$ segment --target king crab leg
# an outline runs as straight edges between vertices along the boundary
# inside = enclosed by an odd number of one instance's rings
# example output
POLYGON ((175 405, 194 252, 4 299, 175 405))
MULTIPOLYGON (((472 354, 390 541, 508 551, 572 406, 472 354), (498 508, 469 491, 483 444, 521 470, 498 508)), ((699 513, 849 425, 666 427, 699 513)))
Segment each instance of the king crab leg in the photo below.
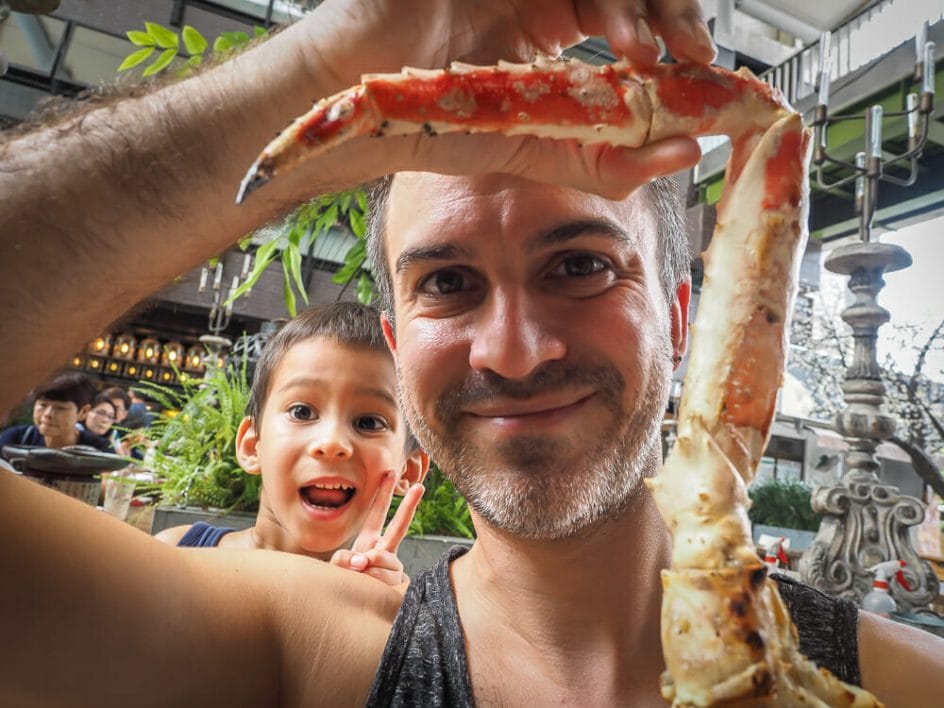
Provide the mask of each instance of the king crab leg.
POLYGON ((737 123, 739 134, 750 134, 749 128, 769 125, 775 116, 789 109, 778 94, 747 73, 735 73, 691 65, 664 65, 641 71, 627 62, 596 67, 575 61, 545 60, 527 64, 500 63, 494 68, 455 63, 442 72, 408 68, 397 74, 365 75, 361 84, 316 103, 310 111, 297 119, 263 150, 244 178, 237 197, 237 203, 280 173, 356 137, 467 132, 487 132, 555 138, 575 138, 587 144, 600 143, 632 147, 676 135, 703 135, 721 132, 718 127, 737 123))
POLYGON ((602 67, 549 61, 481 67, 457 64, 444 71, 405 69, 402 73, 365 76, 362 84, 319 102, 266 147, 243 180, 237 201, 302 160, 311 159, 356 137, 460 132, 495 132, 635 147, 672 136, 726 134, 733 140, 715 232, 705 258, 705 274, 678 422, 678 439, 660 475, 648 483, 673 539, 672 566, 663 573, 662 643, 667 669, 661 680, 662 695, 675 706, 704 706, 725 703, 758 705, 881 706, 867 691, 843 683, 799 654, 796 629, 752 542, 747 514, 747 489, 767 442, 785 362, 787 328, 805 236, 810 133, 780 94, 745 70, 737 72, 692 65, 665 65, 642 70, 624 62, 602 67))

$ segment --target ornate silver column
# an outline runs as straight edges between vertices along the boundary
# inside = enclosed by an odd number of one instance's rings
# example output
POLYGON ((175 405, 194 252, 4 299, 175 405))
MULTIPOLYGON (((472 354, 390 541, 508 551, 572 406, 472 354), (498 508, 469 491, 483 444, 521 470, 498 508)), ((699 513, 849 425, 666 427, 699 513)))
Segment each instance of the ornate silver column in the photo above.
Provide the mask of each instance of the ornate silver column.
POLYGON ((799 561, 802 579, 831 595, 842 596, 861 605, 873 579, 869 568, 883 561, 903 560, 910 591, 893 582, 890 589, 900 611, 909 612, 926 607, 938 596, 939 584, 932 567, 919 558, 910 541, 910 528, 922 522, 926 511, 920 500, 901 494, 897 487, 882 483, 877 474, 880 468, 875 452, 878 445, 895 433, 896 420, 882 411, 886 393, 876 355, 877 330, 889 320, 889 312, 877 304, 877 295, 884 286, 883 274, 911 266, 911 255, 896 245, 871 242, 871 226, 877 203, 878 181, 886 181, 905 186, 913 185, 917 176, 917 162, 927 141, 928 125, 934 102, 935 43, 927 41, 927 26, 916 37, 914 80, 921 82, 921 92, 908 94, 904 111, 888 115, 908 120, 908 150, 900 155, 891 155, 882 149, 883 108, 877 105, 867 108, 864 117, 867 151, 857 155, 855 165, 828 155, 826 132, 831 123, 850 120, 852 116, 829 116, 828 107, 831 58, 829 32, 820 39, 821 65, 819 96, 814 123, 816 131, 813 161, 820 186, 834 188, 855 182, 855 208, 859 218, 859 242, 835 249, 825 260, 827 270, 848 276, 854 302, 840 314, 853 331, 855 353, 841 385, 846 408, 835 416, 835 427, 849 445, 844 475, 838 483, 813 490, 812 509, 825 514, 816 538, 799 561), (846 176, 828 184, 824 166, 839 167, 846 176), (907 166, 907 174, 889 174, 885 168, 894 165, 907 166))
POLYGON ((895 433, 896 421, 881 410, 886 396, 876 353, 877 330, 889 320, 889 312, 877 304, 877 296, 884 285, 883 274, 909 267, 912 261, 908 252, 896 245, 864 242, 841 247, 831 252, 824 265, 829 271, 850 276, 849 287, 856 300, 841 313, 842 319, 852 328, 855 344, 853 359, 842 384, 846 408, 835 417, 835 428, 849 444, 844 475, 837 484, 814 489, 812 501, 814 510, 825 514, 815 540, 800 559, 800 571, 804 580, 831 595, 844 597, 860 604, 871 585, 872 575, 867 569, 884 560, 899 559, 906 561, 905 574, 911 587, 909 591, 894 583, 890 589, 901 611, 910 612, 929 605, 938 594, 938 582, 933 569, 919 558, 910 541, 910 527, 920 524, 925 514, 924 505, 916 498, 902 495, 896 486, 882 483, 877 474, 880 468, 875 452, 878 445, 895 433))

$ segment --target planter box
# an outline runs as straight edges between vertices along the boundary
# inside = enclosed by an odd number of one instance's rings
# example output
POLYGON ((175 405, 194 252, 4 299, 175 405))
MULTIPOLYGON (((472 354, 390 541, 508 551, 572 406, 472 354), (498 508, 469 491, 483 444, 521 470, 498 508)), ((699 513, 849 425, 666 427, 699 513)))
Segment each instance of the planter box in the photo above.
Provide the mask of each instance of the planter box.
POLYGON ((800 553, 808 548, 816 537, 816 532, 773 526, 755 524, 752 528, 752 533, 755 544, 759 542, 761 534, 777 537, 783 536, 790 541, 788 552, 791 554, 800 553))
MULTIPOLYGON (((153 519, 149 531, 153 535, 169 527, 192 524, 198 521, 204 521, 213 525, 233 528, 239 530, 253 526, 255 519, 255 513, 239 512, 227 513, 193 507, 159 506, 154 509, 153 519)), ((441 556, 454 545, 472 546, 472 540, 459 537, 431 536, 407 536, 400 545, 398 554, 407 574, 412 577, 421 571, 434 566, 441 556)))
POLYGON ((421 571, 434 566, 441 556, 450 548, 455 545, 470 547, 474 541, 466 538, 446 536, 406 536, 399 547, 398 555, 408 576, 412 578, 421 571))
POLYGON ((193 507, 159 506, 155 509, 149 533, 153 535, 167 528, 182 525, 190 525, 200 520, 217 526, 228 527, 238 530, 244 529, 253 525, 256 517, 255 513, 239 512, 226 513, 221 510, 212 510, 193 507))

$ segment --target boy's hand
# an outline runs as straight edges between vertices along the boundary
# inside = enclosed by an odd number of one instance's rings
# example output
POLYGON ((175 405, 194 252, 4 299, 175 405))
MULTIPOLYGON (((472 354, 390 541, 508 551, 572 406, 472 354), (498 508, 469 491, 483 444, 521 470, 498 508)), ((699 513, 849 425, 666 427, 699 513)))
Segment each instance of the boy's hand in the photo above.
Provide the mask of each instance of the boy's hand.
POLYGON ((356 538, 350 550, 340 549, 333 554, 330 562, 335 565, 369 575, 393 587, 403 586, 409 580, 397 555, 398 546, 406 535, 418 505, 425 490, 421 483, 413 485, 404 496, 394 516, 384 532, 383 525, 394 494, 396 475, 388 472, 381 484, 361 531, 356 538))

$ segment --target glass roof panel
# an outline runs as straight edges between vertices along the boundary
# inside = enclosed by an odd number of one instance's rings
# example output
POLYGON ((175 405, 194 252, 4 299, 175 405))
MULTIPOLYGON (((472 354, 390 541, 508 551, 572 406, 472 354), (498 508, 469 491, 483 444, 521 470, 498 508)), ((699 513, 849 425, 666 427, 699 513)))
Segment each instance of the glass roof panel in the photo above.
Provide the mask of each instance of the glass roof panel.
POLYGON ((65 22, 52 18, 15 12, 4 22, 0 23, 0 46, 11 64, 15 64, 47 74, 51 71, 58 45, 64 32, 65 22))
POLYGON ((114 37, 88 28, 75 27, 64 61, 57 72, 57 77, 93 85, 112 82, 118 77, 117 68, 125 57, 137 48, 126 39, 114 37))

